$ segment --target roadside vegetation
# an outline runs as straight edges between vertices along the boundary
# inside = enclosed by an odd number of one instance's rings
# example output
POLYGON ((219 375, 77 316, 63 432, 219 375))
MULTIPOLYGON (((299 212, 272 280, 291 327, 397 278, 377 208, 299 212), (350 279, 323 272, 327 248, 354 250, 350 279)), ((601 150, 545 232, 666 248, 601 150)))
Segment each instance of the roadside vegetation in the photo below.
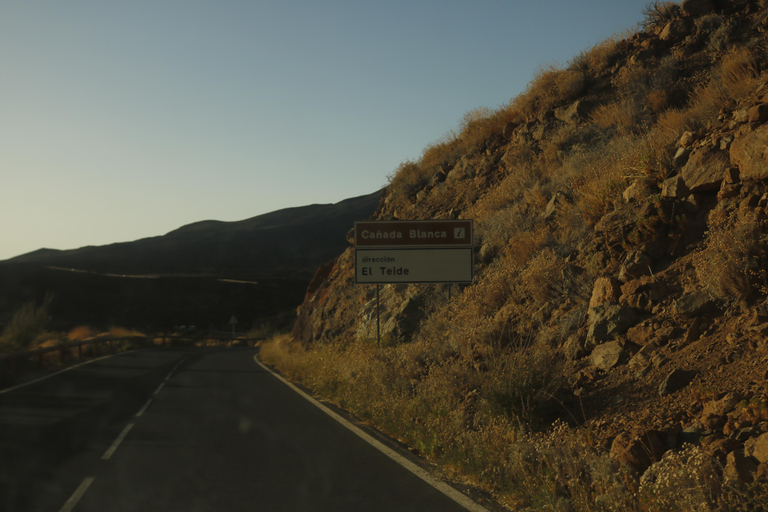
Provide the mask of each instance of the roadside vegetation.
MULTIPOLYGON (((383 217, 403 219, 459 217, 475 220, 477 272, 474 282, 449 298, 438 286, 422 287, 426 300, 422 316, 405 335, 386 337, 380 345, 370 335, 371 296, 359 291, 360 308, 341 320, 337 309, 319 307, 333 293, 321 288, 305 305, 313 339, 281 334, 262 344, 263 360, 445 467, 457 479, 490 489, 511 509, 571 511, 616 510, 657 511, 765 510, 768 506, 768 481, 723 480, 725 461, 713 458, 703 445, 689 444, 668 452, 649 470, 637 471, 609 456, 610 443, 596 432, 579 397, 574 397, 574 375, 588 371, 574 354, 584 352, 593 286, 598 277, 627 272, 630 255, 662 245, 660 260, 687 257, 679 273, 690 269, 698 280, 685 289, 704 289, 734 316, 750 313, 768 294, 765 260, 768 237, 765 216, 722 203, 707 217, 698 242, 689 240, 693 216, 672 207, 662 191, 681 171, 681 139, 688 133, 705 147, 727 147, 729 140, 709 133, 717 126, 728 127, 736 109, 768 92, 767 2, 720 2, 728 7, 684 18, 687 28, 668 43, 660 43, 660 32, 683 18, 680 4, 654 1, 644 12, 646 18, 640 31, 617 35, 578 54, 565 67, 542 67, 524 92, 498 109, 479 108, 465 115, 457 129, 425 148, 419 160, 403 162, 390 177, 380 213, 383 217), (608 233, 609 221, 626 208, 631 219, 616 240, 596 239, 594 232, 608 233)), ((343 283, 343 256, 330 275, 343 283)), ((666 308, 647 306, 646 316, 668 314, 666 308)), ((409 289, 394 287, 393 296, 411 297, 409 289)), ((701 411, 704 398, 689 407, 701 411)))

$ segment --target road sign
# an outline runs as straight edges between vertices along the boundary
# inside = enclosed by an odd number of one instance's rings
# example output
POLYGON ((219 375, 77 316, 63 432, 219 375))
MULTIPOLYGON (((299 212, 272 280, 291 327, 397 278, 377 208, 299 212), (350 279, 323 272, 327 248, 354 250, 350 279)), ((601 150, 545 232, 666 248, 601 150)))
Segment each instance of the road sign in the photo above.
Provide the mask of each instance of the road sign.
POLYGON ((472 274, 473 252, 472 248, 458 248, 393 249, 356 249, 355 256, 356 284, 409 283, 455 283, 472 281, 472 274))
POLYGON ((430 220, 428 221, 368 221, 355 223, 355 247, 363 247, 367 248, 380 247, 392 248, 397 247, 472 247, 472 220, 430 220))
POLYGON ((472 220, 433 220, 429 221, 378 221, 356 222, 355 227, 355 276, 357 284, 370 283, 374 284, 395 283, 467 283, 473 280, 472 220))

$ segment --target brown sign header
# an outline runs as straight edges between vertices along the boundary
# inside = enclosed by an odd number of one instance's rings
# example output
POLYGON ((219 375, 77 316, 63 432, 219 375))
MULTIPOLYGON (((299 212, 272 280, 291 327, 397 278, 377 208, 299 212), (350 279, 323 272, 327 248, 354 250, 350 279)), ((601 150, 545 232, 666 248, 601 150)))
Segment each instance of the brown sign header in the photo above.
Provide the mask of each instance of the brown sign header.
POLYGON ((355 223, 355 247, 383 247, 387 248, 402 247, 472 247, 472 234, 473 220, 430 220, 428 221, 368 221, 355 223))

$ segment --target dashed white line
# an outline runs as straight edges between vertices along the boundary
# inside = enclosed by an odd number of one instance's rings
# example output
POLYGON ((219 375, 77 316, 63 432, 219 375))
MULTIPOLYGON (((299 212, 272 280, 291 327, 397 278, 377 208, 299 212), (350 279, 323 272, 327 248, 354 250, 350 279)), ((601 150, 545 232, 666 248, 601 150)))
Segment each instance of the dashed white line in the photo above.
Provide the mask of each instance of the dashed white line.
POLYGON ((60 512, 71 512, 83 496, 91 484, 94 480, 94 477, 86 477, 83 481, 73 494, 60 510, 60 512))
POLYGON ((129 423, 123 430, 102 457, 102 460, 109 460, 134 425, 133 423, 129 423))
POLYGON ((165 382, 162 382, 155 391, 154 394, 155 395, 156 395, 161 391, 165 384, 165 382))
POLYGON ((151 399, 148 399, 144 406, 137 412, 135 416, 138 417, 142 416, 144 412, 148 409, 153 400, 153 398, 149 398, 151 399))

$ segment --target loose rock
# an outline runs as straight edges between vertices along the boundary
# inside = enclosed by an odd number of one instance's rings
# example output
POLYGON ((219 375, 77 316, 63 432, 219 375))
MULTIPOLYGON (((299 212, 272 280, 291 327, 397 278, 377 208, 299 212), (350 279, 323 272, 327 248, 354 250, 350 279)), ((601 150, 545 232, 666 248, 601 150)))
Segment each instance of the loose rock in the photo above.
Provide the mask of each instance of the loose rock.
POLYGON ((659 387, 659 396, 665 396, 675 392, 685 387, 692 381, 696 374, 696 372, 678 368, 672 371, 664 380, 659 387))

